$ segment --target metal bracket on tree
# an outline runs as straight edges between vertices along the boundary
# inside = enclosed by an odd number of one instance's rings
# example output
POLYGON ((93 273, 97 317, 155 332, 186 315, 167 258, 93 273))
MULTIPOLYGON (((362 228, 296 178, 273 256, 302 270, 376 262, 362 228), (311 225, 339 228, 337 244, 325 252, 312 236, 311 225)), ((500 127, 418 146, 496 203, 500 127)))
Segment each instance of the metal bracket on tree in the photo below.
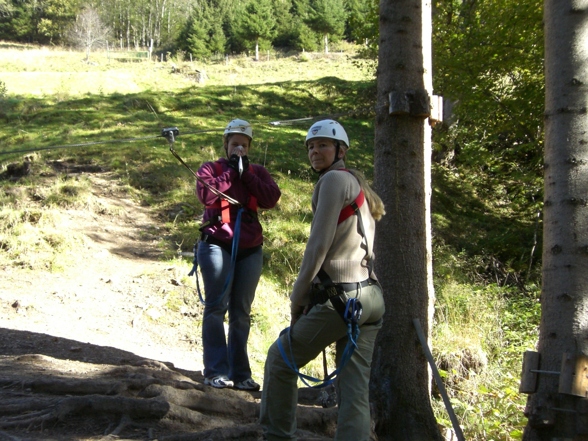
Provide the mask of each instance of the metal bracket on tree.
POLYGON ((393 91, 389 93, 389 115, 408 115, 419 118, 429 118, 430 125, 435 125, 443 120, 443 97, 435 95, 430 96, 427 90, 423 89, 411 90, 402 92, 398 91, 393 91))
POLYGON ((525 351, 523 358, 523 363, 521 379, 519 390, 520 393, 530 394, 535 393, 537 386, 538 375, 559 375, 559 384, 558 393, 576 396, 584 398, 588 397, 588 357, 582 354, 575 354, 563 353, 560 371, 548 371, 540 369, 540 353, 533 351, 525 351))

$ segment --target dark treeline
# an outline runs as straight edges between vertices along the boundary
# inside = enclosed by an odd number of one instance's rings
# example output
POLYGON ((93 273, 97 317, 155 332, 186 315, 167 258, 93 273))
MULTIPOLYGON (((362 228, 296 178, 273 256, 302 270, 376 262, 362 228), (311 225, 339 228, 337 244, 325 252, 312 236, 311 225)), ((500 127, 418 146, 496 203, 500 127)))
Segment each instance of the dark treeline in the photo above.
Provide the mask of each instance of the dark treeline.
POLYGON ((274 48, 312 51, 323 50, 328 51, 328 43, 343 39, 353 42, 369 43, 375 36, 375 22, 376 2, 357 0, 114 0, 100 0, 90 3, 79 0, 0 0, 0 39, 25 43, 61 45, 80 44, 72 35, 71 29, 78 26, 84 11, 93 10, 100 21, 101 28, 108 31, 100 41, 118 49, 137 50, 149 47, 163 51, 186 51, 198 59, 205 59, 215 54, 240 53, 249 50, 274 48))

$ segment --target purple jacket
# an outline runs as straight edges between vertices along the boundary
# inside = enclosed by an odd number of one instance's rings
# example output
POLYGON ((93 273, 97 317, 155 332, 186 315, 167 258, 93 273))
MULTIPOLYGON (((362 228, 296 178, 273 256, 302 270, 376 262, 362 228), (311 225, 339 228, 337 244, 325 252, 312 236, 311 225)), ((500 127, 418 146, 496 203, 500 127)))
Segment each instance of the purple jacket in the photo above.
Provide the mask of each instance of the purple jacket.
MULTIPOLYGON (((238 172, 228 166, 228 159, 220 158, 217 162, 221 165, 222 173, 218 175, 215 163, 209 162, 203 164, 196 174, 213 188, 240 202, 245 208, 241 218, 241 226, 239 248, 250 248, 258 246, 263 243, 262 227, 258 220, 257 215, 247 208, 252 195, 256 199, 258 208, 269 209, 275 206, 281 195, 279 188, 269 173, 263 166, 256 164, 250 164, 249 169, 239 178, 238 172)), ((230 245, 231 245, 238 208, 230 204, 230 223, 223 223, 215 221, 221 216, 221 210, 219 206, 220 198, 211 192, 205 185, 197 181, 196 191, 199 199, 206 207, 203 217, 203 224, 210 220, 211 224, 204 228, 202 232, 230 245)))

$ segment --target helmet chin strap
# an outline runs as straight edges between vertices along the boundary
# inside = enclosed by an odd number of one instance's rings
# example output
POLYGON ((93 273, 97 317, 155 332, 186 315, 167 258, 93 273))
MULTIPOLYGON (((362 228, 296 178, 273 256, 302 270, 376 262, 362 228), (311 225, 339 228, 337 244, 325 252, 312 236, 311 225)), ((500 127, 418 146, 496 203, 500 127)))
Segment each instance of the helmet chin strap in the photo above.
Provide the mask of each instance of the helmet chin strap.
POLYGON ((333 165, 339 161, 340 161, 344 158, 339 158, 340 148, 340 142, 338 141, 337 140, 336 145, 335 156, 333 161, 331 165, 328 168, 332 167, 333 165))

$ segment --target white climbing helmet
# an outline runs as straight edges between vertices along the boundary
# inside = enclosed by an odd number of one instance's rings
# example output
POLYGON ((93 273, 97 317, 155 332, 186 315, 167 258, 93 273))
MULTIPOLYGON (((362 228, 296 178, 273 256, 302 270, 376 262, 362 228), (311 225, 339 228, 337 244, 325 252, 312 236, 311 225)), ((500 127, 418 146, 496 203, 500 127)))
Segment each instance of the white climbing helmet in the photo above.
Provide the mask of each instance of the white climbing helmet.
POLYGON ((328 119, 316 122, 311 126, 306 136, 305 145, 307 145, 309 140, 316 138, 328 138, 333 139, 342 143, 348 148, 350 147, 348 137, 342 125, 334 120, 328 119))
POLYGON ((230 121, 226 127, 224 131, 223 138, 226 139, 227 135, 232 134, 243 134, 247 136, 251 141, 253 137, 253 133, 251 125, 247 121, 240 119, 235 119, 230 121))

